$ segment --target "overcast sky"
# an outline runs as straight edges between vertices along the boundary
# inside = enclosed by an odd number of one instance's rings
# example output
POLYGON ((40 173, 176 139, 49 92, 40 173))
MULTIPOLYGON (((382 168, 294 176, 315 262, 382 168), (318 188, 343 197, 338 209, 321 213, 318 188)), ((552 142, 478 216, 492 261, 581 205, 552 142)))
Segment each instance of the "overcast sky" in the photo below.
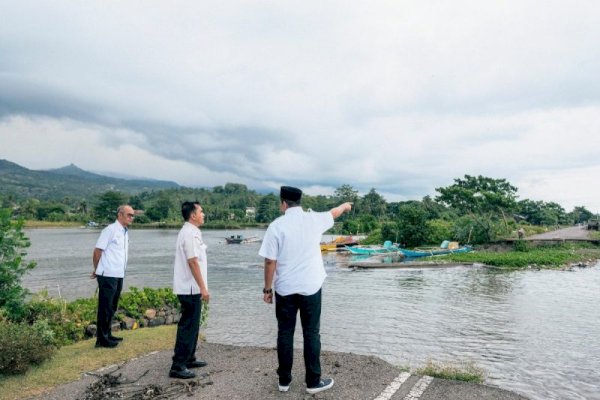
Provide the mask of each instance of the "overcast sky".
POLYGON ((32 169, 56 168, 73 163, 86 170, 105 171, 175 181, 182 185, 208 187, 235 182, 260 190, 295 184, 311 194, 330 194, 342 184, 350 184, 363 194, 373 187, 389 201, 419 199, 467 174, 504 178, 519 189, 519 198, 558 202, 568 211, 579 204, 600 213, 600 3, 596 0, 347 1, 44 1, 2 0, 0 8, 0 157, 32 169))

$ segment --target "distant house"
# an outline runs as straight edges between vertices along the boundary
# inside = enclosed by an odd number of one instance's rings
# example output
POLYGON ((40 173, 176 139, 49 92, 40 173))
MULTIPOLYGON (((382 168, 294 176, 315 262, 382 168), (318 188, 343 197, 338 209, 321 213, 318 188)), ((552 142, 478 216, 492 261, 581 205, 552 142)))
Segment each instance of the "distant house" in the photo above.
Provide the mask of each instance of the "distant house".
POLYGON ((254 217, 256 213, 256 208, 254 207, 247 207, 245 211, 246 218, 247 217, 254 217))

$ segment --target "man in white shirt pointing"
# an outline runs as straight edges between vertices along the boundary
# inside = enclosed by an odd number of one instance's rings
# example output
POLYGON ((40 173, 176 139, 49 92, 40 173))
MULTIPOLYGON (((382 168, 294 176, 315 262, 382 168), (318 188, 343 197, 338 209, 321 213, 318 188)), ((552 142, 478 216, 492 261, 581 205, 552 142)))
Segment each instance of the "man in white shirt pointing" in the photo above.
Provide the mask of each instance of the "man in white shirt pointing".
POLYGON ((302 193, 300 189, 283 185, 280 190, 280 209, 284 214, 269 225, 258 254, 265 258, 263 300, 267 303, 272 303, 275 295, 276 316, 278 323, 277 347, 279 366, 277 371, 279 378, 279 391, 287 392, 292 381, 293 347, 293 339, 297 315, 299 310, 302 325, 304 341, 304 358, 306 369, 305 381, 307 393, 312 394, 331 388, 334 382, 332 378, 321 378, 320 355, 321 344, 320 338, 321 288, 326 276, 319 245, 322 234, 332 227, 335 219, 347 211, 351 210, 351 203, 345 203, 327 212, 305 212, 300 205, 302 193))

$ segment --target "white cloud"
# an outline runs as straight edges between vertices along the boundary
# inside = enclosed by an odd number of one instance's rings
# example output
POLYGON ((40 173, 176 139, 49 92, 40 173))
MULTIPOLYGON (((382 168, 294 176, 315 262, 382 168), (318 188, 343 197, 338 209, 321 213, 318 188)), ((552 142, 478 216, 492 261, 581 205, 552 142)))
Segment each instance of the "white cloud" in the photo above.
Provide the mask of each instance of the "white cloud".
POLYGON ((201 186, 238 182, 259 188, 274 188, 283 183, 297 184, 323 194, 346 182, 366 193, 373 186, 389 200, 420 198, 466 174, 505 178, 519 187, 521 197, 600 209, 596 191, 590 183, 599 164, 595 150, 599 145, 600 65, 596 39, 600 36, 600 5, 584 0, 575 0, 566 7, 559 0, 486 2, 462 0, 454 2, 304 2, 291 6, 281 2, 119 2, 88 2, 83 6, 68 2, 5 2, 0 7, 3 23, 0 27, 0 156, 30 168, 55 168, 72 162, 85 169, 121 172, 201 186), (44 151, 31 151, 32 143, 44 151))

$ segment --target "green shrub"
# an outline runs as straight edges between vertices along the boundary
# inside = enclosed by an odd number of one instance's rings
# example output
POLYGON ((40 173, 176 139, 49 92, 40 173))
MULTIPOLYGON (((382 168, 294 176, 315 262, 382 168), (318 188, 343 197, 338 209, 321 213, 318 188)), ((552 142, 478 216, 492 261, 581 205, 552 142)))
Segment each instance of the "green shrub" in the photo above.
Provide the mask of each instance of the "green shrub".
POLYGON ((371 245, 375 244, 379 245, 383 243, 382 237, 380 229, 376 229, 376 230, 370 233, 367 238, 361 240, 361 244, 364 245, 371 245))
POLYGON ((31 365, 36 365, 51 357, 54 353, 56 349, 54 334, 46 321, 38 321, 32 325, 11 323, 7 321, 0 321, 0 374, 9 375, 23 373, 27 371, 31 365))
POLYGON ((170 288, 163 288, 157 289, 147 288, 139 289, 134 287, 130 287, 129 292, 124 293, 121 297, 119 303, 119 308, 124 312, 119 315, 138 319, 141 318, 146 309, 151 308, 158 308, 166 306, 174 307, 179 305, 177 297, 170 288))
POLYGON ((445 240, 454 240, 453 231, 453 226, 452 222, 440 219, 433 219, 426 222, 428 228, 428 232, 427 243, 439 245, 441 243, 445 240))
POLYGON ((514 242, 513 246, 515 251, 520 252, 527 252, 529 249, 529 247, 526 241, 522 240, 518 240, 514 242))
POLYGON ((22 310, 22 307, 27 290, 21 287, 21 277, 29 270, 35 267, 35 262, 25 262, 26 252, 23 250, 31 245, 23 230, 23 219, 15 221, 11 220, 11 210, 7 209, 0 209, 0 308, 5 308, 11 316, 18 316, 22 310))
POLYGON ((67 312, 71 315, 74 320, 82 321, 86 324, 96 320, 97 312, 97 298, 93 297, 93 298, 78 299, 72 302, 67 305, 67 312))
POLYGON ((95 319, 95 301, 94 304, 94 317, 89 319, 90 313, 86 312, 86 318, 82 318, 82 314, 74 309, 74 307, 70 307, 64 299, 57 299, 49 297, 46 291, 42 291, 24 306, 24 317, 22 321, 29 324, 34 324, 38 321, 45 321, 54 334, 56 343, 60 346, 73 343, 83 339, 85 326, 95 319))

